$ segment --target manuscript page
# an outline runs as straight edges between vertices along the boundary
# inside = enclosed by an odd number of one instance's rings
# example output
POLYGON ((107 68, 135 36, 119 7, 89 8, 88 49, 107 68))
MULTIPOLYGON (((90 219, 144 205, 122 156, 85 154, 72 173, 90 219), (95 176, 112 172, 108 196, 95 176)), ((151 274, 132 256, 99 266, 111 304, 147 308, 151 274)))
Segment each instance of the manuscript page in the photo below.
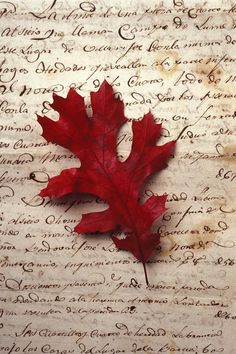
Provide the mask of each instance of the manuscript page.
MULTIPOLYGON (((235 137, 236 115, 235 102, 236 64, 235 5, 232 1, 146 1, 142 0, 82 1, 65 0, 29 1, 0 1, 1 30, 0 89, 1 94, 0 185, 0 353, 114 354, 119 353, 214 353, 235 354, 236 286, 235 282, 236 188, 236 146, 235 137), (147 265, 150 286, 146 286, 142 266, 131 254, 116 249, 109 235, 79 236, 72 231, 83 213, 104 209, 106 205, 103 201, 88 196, 70 197, 59 200, 49 200, 38 196, 48 179, 66 168, 79 166, 80 162, 68 150, 46 142, 41 135, 42 131, 35 113, 57 119, 59 115, 49 107, 54 92, 65 97, 71 86, 85 98, 89 107, 89 93, 96 90, 105 78, 125 103, 125 114, 129 119, 140 119, 151 109, 157 123, 163 122, 161 143, 178 138, 174 159, 170 159, 168 168, 156 175, 144 186, 140 197, 144 200, 152 195, 168 193, 167 211, 152 227, 161 233, 161 245, 152 255, 147 265)), ((132 139, 131 122, 121 130, 117 142, 118 152, 125 159, 128 155, 132 139)))

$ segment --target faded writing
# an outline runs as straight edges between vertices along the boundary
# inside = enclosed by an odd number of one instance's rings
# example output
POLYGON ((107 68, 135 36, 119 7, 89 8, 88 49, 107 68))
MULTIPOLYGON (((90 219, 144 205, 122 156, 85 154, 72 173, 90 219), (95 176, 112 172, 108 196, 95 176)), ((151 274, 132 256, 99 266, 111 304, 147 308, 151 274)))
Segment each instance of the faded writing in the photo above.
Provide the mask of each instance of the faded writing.
MULTIPOLYGON (((0 1, 0 94, 0 201, 2 207, 0 211, 0 353, 9 354, 13 353, 88 354, 151 353, 234 354, 235 289, 236 245, 235 235, 236 149, 235 67, 236 59, 235 13, 236 5, 226 1, 189 2, 181 0, 158 1, 43 1, 23 2, 17 1, 0 1), (43 198, 37 195, 50 178, 66 167, 79 167, 80 163, 72 153, 58 146, 47 143, 40 135, 42 130, 36 121, 36 113, 58 119, 57 113, 50 108, 53 92, 66 96, 70 87, 86 98, 87 108, 90 112, 89 91, 96 91, 105 78, 112 86, 116 96, 124 100, 125 114, 130 119, 117 138, 118 157, 123 161, 128 155, 132 143, 131 120, 139 120, 151 109, 157 123, 163 123, 162 140, 178 139, 177 147, 168 169, 153 177, 144 187, 140 196, 141 200, 168 192, 166 213, 153 225, 153 230, 160 232, 161 242, 147 263, 150 285, 146 285, 140 263, 129 254, 116 248, 111 240, 111 234, 101 235, 78 236, 73 230, 83 213, 106 208, 104 201, 87 195, 72 195, 59 200, 43 198)), ((122 236, 121 231, 115 230, 116 236, 122 236)))

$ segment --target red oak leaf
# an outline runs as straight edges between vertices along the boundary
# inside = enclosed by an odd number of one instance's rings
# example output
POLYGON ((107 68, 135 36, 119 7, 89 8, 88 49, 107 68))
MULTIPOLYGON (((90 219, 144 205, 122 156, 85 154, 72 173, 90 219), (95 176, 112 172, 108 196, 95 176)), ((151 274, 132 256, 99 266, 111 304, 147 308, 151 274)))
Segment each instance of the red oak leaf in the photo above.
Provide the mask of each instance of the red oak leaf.
POLYGON ((133 140, 130 154, 126 160, 122 162, 117 158, 117 136, 120 129, 127 120, 123 113, 124 109, 123 102, 115 98, 111 87, 105 80, 97 92, 91 92, 91 104, 93 112, 92 118, 87 117, 84 99, 74 89, 70 89, 66 98, 62 98, 54 93, 51 107, 59 113, 59 121, 54 121, 46 117, 38 116, 38 120, 43 130, 42 136, 49 142, 56 143, 70 150, 80 159, 81 167, 63 170, 60 175, 51 178, 46 188, 41 191, 40 196, 45 197, 61 197, 72 192, 92 194, 107 202, 109 206, 106 210, 82 215, 81 222, 74 228, 77 233, 107 232, 113 230, 119 226, 127 234, 124 239, 112 238, 118 249, 129 251, 143 264, 146 281, 148 285, 145 263, 160 241, 160 234, 149 231, 153 222, 165 212, 166 195, 151 197, 141 205, 139 201, 139 193, 146 179, 156 172, 166 167, 166 163, 173 151, 175 140, 160 146, 156 146, 156 141, 160 136, 161 124, 156 124, 151 113, 146 114, 142 120, 132 122, 133 140))

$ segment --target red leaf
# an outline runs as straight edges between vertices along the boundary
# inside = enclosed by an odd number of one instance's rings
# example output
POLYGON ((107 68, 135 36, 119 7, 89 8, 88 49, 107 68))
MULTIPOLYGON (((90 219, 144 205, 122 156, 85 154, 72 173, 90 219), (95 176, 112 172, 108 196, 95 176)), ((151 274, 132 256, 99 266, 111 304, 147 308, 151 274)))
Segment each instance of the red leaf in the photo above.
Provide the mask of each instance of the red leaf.
POLYGON ((53 102, 50 106, 60 114, 59 120, 55 122, 48 118, 38 116, 38 120, 43 129, 43 137, 49 142, 57 143, 73 152, 81 160, 81 167, 63 170, 60 175, 50 179, 46 188, 39 193, 43 197, 60 197, 73 192, 94 194, 107 202, 109 206, 108 210, 83 215, 81 221, 75 228, 77 233, 102 232, 112 231, 119 225, 127 235, 125 239, 112 238, 118 248, 132 252, 135 257, 143 263, 147 283, 145 263, 154 249, 160 243, 160 235, 156 233, 150 233, 150 229, 154 221, 165 212, 166 195, 150 197, 143 205, 139 203, 139 192, 146 179, 155 172, 165 167, 167 161, 174 149, 175 141, 169 142, 161 146, 156 146, 156 142, 160 136, 161 124, 156 124, 151 113, 146 114, 142 120, 132 123, 133 141, 130 154, 126 161, 122 162, 117 159, 116 143, 118 131, 127 120, 124 115, 124 106, 122 101, 114 98, 112 87, 105 80, 98 91, 91 93, 91 103, 93 111, 92 119, 87 117, 84 100, 75 90, 70 89, 66 99, 53 94, 53 102))

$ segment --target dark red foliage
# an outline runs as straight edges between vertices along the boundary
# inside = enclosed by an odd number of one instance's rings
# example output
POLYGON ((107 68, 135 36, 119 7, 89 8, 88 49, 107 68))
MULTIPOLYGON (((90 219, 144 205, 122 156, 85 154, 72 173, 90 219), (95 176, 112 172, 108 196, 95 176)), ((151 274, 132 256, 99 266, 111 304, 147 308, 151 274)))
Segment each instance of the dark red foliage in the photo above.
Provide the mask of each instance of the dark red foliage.
POLYGON ((81 160, 81 167, 62 170, 61 174, 50 179, 46 188, 41 191, 40 196, 45 197, 61 197, 70 193, 87 193, 95 195, 108 203, 109 207, 105 211, 83 214, 81 221, 75 228, 76 233, 108 232, 114 230, 118 226, 127 234, 124 239, 112 238, 117 248, 131 252, 144 266, 146 281, 147 277, 145 263, 154 249, 160 242, 160 234, 149 232, 153 222, 165 212, 166 195, 151 197, 142 204, 139 203, 139 193, 146 179, 154 173, 166 167, 166 162, 174 150, 175 140, 160 146, 156 146, 157 140, 160 136, 161 124, 156 124, 151 113, 147 113, 142 120, 132 122, 133 138, 131 151, 127 159, 123 163, 118 159, 116 150, 117 140, 117 135, 121 127, 127 120, 123 113, 124 109, 123 102, 115 98, 111 87, 105 80, 98 91, 91 93, 91 102, 93 113, 92 119, 87 117, 84 100, 74 89, 70 89, 65 99, 53 93, 53 102, 50 106, 60 114, 58 122, 45 117, 38 116, 38 120, 43 130, 42 136, 49 142, 56 143, 66 148, 75 154, 81 160))

